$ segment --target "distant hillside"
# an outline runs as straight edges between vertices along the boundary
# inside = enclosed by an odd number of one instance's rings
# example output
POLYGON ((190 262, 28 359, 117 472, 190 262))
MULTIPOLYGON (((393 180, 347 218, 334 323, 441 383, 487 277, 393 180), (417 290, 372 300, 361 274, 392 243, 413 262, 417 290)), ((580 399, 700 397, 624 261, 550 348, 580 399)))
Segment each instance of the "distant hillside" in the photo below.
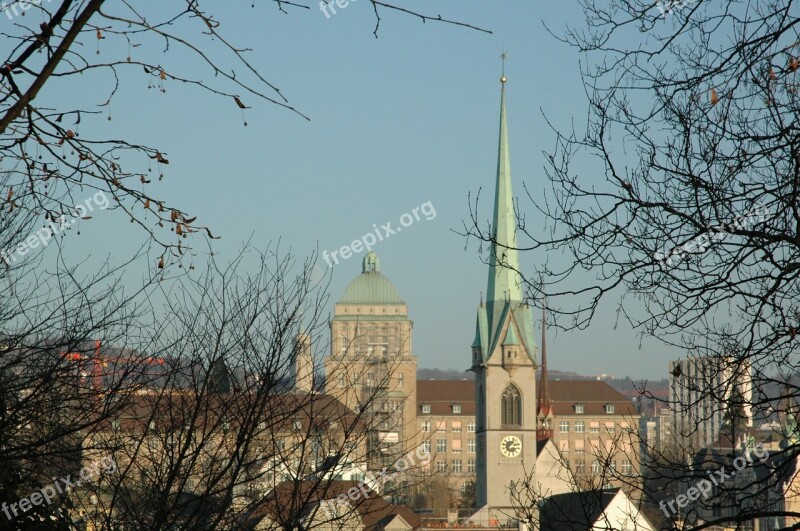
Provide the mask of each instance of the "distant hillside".
POLYGON ((419 368, 417 372, 417 379, 420 380, 474 380, 474 373, 470 371, 447 370, 432 368, 419 368))

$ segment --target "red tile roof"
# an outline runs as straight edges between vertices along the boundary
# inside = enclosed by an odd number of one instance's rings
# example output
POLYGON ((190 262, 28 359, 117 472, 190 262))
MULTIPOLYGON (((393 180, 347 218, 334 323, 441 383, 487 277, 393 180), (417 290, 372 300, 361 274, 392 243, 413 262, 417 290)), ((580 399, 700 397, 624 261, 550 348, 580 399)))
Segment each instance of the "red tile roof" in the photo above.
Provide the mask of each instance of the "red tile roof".
POLYGON ((461 416, 475 416, 475 380, 417 380, 417 415, 421 415, 421 405, 426 404, 431 406, 430 415, 437 416, 460 415, 452 412, 452 404, 461 404, 461 416))
POLYGON ((606 415, 605 404, 613 404, 615 408, 614 415, 638 415, 634 404, 623 395, 605 382, 596 380, 562 380, 548 382, 550 395, 554 405, 554 416, 575 415, 574 404, 584 404, 584 416, 601 416, 606 415))

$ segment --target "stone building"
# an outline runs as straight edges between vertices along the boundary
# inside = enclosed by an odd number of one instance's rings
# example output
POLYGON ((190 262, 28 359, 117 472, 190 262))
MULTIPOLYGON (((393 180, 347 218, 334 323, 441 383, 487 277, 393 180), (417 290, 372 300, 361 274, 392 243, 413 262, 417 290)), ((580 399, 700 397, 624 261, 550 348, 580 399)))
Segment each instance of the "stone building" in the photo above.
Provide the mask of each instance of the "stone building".
POLYGON ((639 477, 639 448, 638 429, 639 415, 631 401, 603 381, 591 380, 562 380, 548 382, 553 415, 553 441, 568 464, 579 485, 597 487, 620 487, 639 477))
POLYGON ((420 435, 420 443, 431 455, 433 473, 442 478, 447 488, 450 499, 457 500, 465 491, 469 483, 475 480, 477 454, 475 404, 474 392, 475 385, 472 379, 443 381, 437 380, 421 380, 417 382, 418 428, 420 435))
POLYGON ((326 377, 325 393, 336 397, 355 412, 364 412, 372 433, 368 451, 370 468, 376 470, 391 466, 403 455, 416 447, 416 376, 417 360, 412 351, 412 322, 409 318, 407 306, 390 280, 381 273, 379 257, 371 251, 363 258, 362 273, 352 280, 335 306, 334 315, 330 323, 331 337, 331 351, 324 361, 326 377))

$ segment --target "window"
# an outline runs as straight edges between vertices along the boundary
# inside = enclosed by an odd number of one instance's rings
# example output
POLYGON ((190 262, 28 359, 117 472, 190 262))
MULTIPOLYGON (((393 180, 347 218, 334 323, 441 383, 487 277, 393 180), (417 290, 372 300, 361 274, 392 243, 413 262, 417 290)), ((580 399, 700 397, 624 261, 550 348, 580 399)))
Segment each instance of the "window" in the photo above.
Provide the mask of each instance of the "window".
POLYGON ((592 463, 591 468, 591 473, 595 475, 600 474, 601 471, 601 467, 599 462, 596 458, 592 463))
POLYGON ((462 471, 462 462, 459 458, 458 460, 452 460, 451 463, 451 472, 456 473, 461 473, 462 471))
POLYGON ((469 421, 468 424, 468 432, 473 433, 476 431, 476 422, 474 421, 469 421))
POLYGON ((426 421, 422 423, 422 432, 429 433, 431 430, 431 423, 428 421, 426 421))
POLYGON ((578 433, 583 433, 584 431, 584 421, 576 421, 575 424, 575 432, 578 433))
POLYGON ((467 472, 470 473, 475 473, 476 471, 476 460, 472 459, 469 459, 467 465, 467 472))
POLYGON ((612 435, 615 434, 615 425, 613 424, 607 424, 606 427, 607 432, 612 435))
POLYGON ((468 453, 475 453, 476 448, 476 444, 474 439, 469 439, 468 442, 468 453))
POLYGON ((623 459, 622 464, 622 473, 626 475, 630 475, 632 472, 632 466, 631 461, 627 459, 623 459))
POLYGON ((569 421, 562 420, 561 422, 560 420, 560 433, 568 433, 569 431, 569 421))
POLYGON ((599 425, 595 426, 596 425, 590 425, 590 433, 599 433, 599 425))
POLYGON ((605 410, 606 414, 614 414, 615 410, 615 408, 614 404, 606 404, 605 406, 605 410))
POLYGON ((454 439, 452 442, 452 452, 455 453, 461 453, 462 449, 462 447, 461 443, 462 443, 461 439, 454 439))
POLYGON ((447 472, 447 462, 442 460, 443 461, 437 461, 437 472, 447 472))
POLYGON ((402 388, 403 386, 404 388, 404 381, 405 379, 404 374, 400 374, 398 377, 398 387, 402 388))
POLYGON ((511 384, 504 390, 501 401, 501 424, 508 426, 522 426, 522 401, 520 391, 514 384, 511 384))
POLYGON ((453 404, 452 407, 452 412, 455 414, 460 414, 461 412, 461 405, 459 404, 453 404))
POLYGON ((447 450, 447 440, 444 438, 440 438, 438 439, 437 440, 437 452, 446 452, 447 450))
POLYGON ((460 433, 462 428, 461 427, 461 421, 453 421, 451 425, 452 427, 452 432, 455 433, 460 433))
POLYGON ((576 414, 583 414, 584 412, 584 405, 579 403, 580 404, 575 404, 574 408, 576 414))
POLYGON ((581 473, 581 474, 585 472, 585 462, 582 460, 578 460, 576 463, 576 473, 581 473))
POLYGON ((447 422, 445 421, 439 421, 437 424, 437 432, 446 432, 447 428, 447 422))
POLYGON ((422 413, 427 413, 428 415, 431 411, 430 405, 428 404, 424 404, 420 407, 422 407, 422 413))
POLYGON ((298 431, 302 429, 302 421, 298 420, 294 420, 293 425, 294 430, 298 430, 298 431))
POLYGON ((430 454, 431 450, 431 442, 429 441, 423 441, 421 446, 424 454, 430 454))
POLYGON ((338 384, 337 384, 339 388, 344 388, 345 386, 345 377, 344 375, 340 375, 338 379, 338 384))
POLYGON ((576 445, 575 452, 575 453, 579 455, 583 455, 584 453, 584 449, 581 445, 581 447, 577 447, 576 445))

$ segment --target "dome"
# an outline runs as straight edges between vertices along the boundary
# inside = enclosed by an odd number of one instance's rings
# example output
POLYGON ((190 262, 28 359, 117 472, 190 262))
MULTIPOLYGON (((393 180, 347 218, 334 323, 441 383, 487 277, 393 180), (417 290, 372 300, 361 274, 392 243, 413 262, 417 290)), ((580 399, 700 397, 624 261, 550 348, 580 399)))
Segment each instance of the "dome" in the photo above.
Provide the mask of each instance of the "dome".
POLYGON ((392 304, 405 304, 398 294, 397 290, 390 280, 380 273, 379 259, 375 253, 371 251, 363 258, 362 273, 352 280, 337 304, 371 304, 375 305, 392 304))

